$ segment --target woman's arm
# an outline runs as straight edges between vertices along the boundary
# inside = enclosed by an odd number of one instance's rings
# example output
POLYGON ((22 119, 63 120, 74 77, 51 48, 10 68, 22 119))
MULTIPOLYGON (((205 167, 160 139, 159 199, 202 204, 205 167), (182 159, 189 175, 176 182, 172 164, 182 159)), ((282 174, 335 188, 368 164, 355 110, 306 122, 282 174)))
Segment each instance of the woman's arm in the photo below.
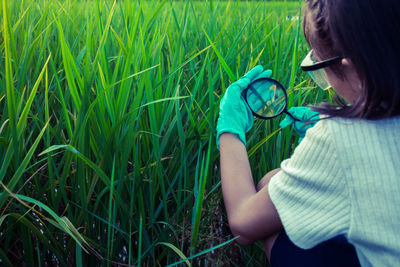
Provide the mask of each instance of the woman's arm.
POLYGON ((283 228, 277 212, 268 194, 268 186, 264 186, 258 193, 255 187, 252 177, 246 149, 243 143, 238 139, 236 135, 228 133, 224 133, 219 136, 220 148, 221 180, 224 200, 228 216, 229 225, 233 234, 241 236, 237 239, 238 244, 247 245, 277 233, 283 228))
MULTIPOLYGON (((271 251, 274 244, 276 240, 279 235, 279 233, 277 233, 275 234, 270 236, 263 240, 262 241, 263 246, 269 262, 270 262, 271 256, 271 251)), ((282 169, 278 168, 269 172, 261 179, 257 185, 257 192, 269 184, 270 179, 277 173, 282 169)))

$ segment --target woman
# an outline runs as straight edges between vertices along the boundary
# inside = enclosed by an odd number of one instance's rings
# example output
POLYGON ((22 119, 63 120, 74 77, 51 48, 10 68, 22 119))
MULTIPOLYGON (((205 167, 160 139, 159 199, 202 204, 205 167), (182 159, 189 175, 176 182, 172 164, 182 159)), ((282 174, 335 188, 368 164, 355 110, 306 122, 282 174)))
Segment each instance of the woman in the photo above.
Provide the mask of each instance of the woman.
POLYGON ((241 92, 256 78, 269 75, 258 66, 229 87, 220 105, 220 112, 217 127, 217 140, 220 150, 222 189, 230 227, 240 244, 247 245, 261 239, 272 265, 286 265, 327 266, 335 258, 341 266, 360 264, 364 266, 396 266, 400 261, 400 170, 397 166, 400 162, 400 52, 398 48, 400 32, 400 2, 387 0, 308 0, 303 24, 305 36, 312 49, 305 61, 308 65, 303 68, 311 71, 319 84, 326 77, 325 83, 332 87, 347 103, 340 101, 334 106, 325 105, 317 108, 323 119, 310 129, 290 159, 283 161, 280 169, 268 172, 256 188, 253 181, 245 146, 245 133, 251 128, 253 121, 251 113, 241 97, 241 92), (288 262, 279 255, 287 255, 288 262))

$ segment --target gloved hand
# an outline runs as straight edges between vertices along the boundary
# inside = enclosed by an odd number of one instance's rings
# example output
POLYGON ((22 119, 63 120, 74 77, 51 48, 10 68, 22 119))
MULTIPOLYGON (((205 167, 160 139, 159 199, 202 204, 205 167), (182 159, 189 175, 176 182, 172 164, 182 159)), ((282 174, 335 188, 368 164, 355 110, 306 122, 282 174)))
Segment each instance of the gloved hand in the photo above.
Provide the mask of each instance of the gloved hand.
POLYGON ((283 129, 290 125, 294 124, 294 128, 300 137, 299 142, 303 139, 305 135, 307 130, 315 125, 319 120, 319 113, 310 109, 311 108, 305 107, 293 107, 288 110, 288 111, 293 117, 299 120, 300 121, 295 121, 292 117, 288 115, 281 121, 279 126, 283 129))
POLYGON ((219 112, 219 116, 216 129, 217 131, 217 141, 216 139, 218 150, 219 148, 219 136, 223 133, 227 132, 236 134, 245 145, 246 143, 245 133, 249 131, 253 125, 254 119, 251 111, 242 96, 242 92, 247 88, 250 83, 259 78, 269 78, 273 72, 270 70, 263 71, 263 66, 258 65, 247 73, 237 81, 231 84, 227 89, 220 103, 219 112))

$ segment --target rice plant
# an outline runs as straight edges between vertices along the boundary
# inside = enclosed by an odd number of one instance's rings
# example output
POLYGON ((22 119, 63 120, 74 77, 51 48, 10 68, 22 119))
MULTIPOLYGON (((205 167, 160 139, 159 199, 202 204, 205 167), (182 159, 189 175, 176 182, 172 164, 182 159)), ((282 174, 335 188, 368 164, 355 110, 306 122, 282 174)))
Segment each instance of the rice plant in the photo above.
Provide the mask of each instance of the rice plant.
MULTIPOLYGON (((244 248, 237 246, 227 226, 219 180, 218 151, 215 145, 215 129, 220 98, 230 83, 258 64, 273 70, 273 76, 288 88, 290 106, 317 103, 331 96, 320 93, 299 69, 299 63, 308 49, 301 31, 301 5, 297 2, 184 1, 128 0, 115 1, 43 0, 2 0, 0 33, 1 55, 0 76, 0 263, 6 265, 45 266, 49 265, 108 266, 121 264, 142 266, 189 265, 195 264, 264 265, 266 260, 260 243, 244 248)), ((290 155, 297 141, 290 129, 279 131, 279 118, 269 121, 258 121, 248 136, 249 157, 256 181, 290 155)))

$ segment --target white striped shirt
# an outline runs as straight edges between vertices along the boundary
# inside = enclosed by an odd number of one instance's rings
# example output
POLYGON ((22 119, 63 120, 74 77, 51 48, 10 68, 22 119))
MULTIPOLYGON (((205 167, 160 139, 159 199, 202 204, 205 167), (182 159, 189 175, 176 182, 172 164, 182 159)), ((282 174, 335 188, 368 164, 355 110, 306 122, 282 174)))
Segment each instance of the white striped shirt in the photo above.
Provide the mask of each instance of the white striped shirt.
POLYGON ((350 119, 326 119, 319 122, 307 132, 306 136, 295 150, 291 158, 282 162, 281 171, 272 178, 269 184, 269 193, 282 221, 284 228, 292 242, 302 248, 307 249, 338 235, 345 235, 349 242, 355 246, 358 257, 362 266, 400 266, 400 117, 374 121, 350 119))

